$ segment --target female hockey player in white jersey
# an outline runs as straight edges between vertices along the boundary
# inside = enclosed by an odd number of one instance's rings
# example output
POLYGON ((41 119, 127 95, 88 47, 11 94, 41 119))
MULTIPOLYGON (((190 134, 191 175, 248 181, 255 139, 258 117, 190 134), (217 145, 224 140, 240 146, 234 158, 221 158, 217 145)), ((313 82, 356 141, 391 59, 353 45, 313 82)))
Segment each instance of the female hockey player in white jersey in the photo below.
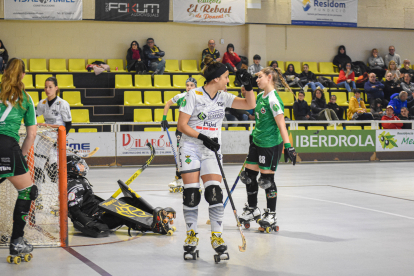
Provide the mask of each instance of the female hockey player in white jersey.
MULTIPOLYGON (((204 61, 205 66, 202 73, 206 80, 206 85, 189 91, 181 103, 178 124, 178 130, 183 133, 181 138, 179 150, 180 168, 184 184, 183 199, 183 205, 184 216, 187 228, 187 237, 184 244, 184 260, 187 254, 193 256, 197 253, 195 249, 198 244, 197 229, 198 205, 201 199, 200 186, 200 175, 204 184, 205 190, 204 196, 209 205, 209 216, 211 223, 211 243, 214 250, 220 254, 228 249, 222 237, 224 208, 222 203, 223 195, 220 185, 222 177, 214 151, 217 150, 221 159, 220 147, 222 122, 225 115, 225 107, 248 110, 255 107, 255 99, 250 81, 244 83, 247 93, 245 98, 236 97, 230 93, 222 92, 229 81, 227 68, 224 64, 215 61, 209 56, 205 56, 204 61)), ((239 78, 244 79, 242 74, 239 78)))
MULTIPOLYGON (((177 104, 179 106, 186 95, 188 91, 197 87, 197 80, 191 77, 189 77, 186 81, 186 91, 182 93, 176 95, 166 103, 164 108, 163 119, 161 123, 161 125, 164 131, 169 127, 167 119, 167 115, 170 108, 173 104, 177 104)), ((170 183, 169 182, 170 191, 174 192, 180 190, 182 186, 182 179, 181 174, 178 168, 178 164, 176 162, 176 175, 175 180, 170 183)), ((175 134, 177 139, 177 146, 178 148, 179 144, 182 134, 180 131, 176 130, 175 134)), ((178 160, 175 161, 178 162, 178 160)))

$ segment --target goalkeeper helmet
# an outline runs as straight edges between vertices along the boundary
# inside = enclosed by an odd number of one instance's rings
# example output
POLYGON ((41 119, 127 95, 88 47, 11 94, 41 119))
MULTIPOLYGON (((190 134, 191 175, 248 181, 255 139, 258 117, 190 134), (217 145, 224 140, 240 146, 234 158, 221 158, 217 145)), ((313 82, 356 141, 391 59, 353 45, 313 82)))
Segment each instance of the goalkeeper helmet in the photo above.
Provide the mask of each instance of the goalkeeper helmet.
POLYGON ((88 174, 89 168, 85 161, 85 160, 78 156, 74 155, 68 155, 67 158, 67 172, 68 176, 76 177, 76 178, 80 176, 84 177, 88 174))

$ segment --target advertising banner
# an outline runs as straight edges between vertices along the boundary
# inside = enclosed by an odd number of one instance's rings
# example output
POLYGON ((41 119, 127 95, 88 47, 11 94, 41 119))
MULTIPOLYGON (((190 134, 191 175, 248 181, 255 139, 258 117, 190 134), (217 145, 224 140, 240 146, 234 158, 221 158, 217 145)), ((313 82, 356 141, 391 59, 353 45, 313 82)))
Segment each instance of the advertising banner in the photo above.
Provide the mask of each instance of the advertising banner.
MULTIPOLYGON (((173 155, 170 142, 166 133, 164 132, 139 132, 116 132, 117 138, 117 156, 145 156, 150 155, 150 149, 146 145, 147 143, 151 143, 155 150, 156 155, 173 155)), ((176 146, 177 142, 175 135, 175 132, 170 131, 170 135, 172 140, 173 145, 176 146)))
POLYGON ((4 0, 4 19, 9 20, 82 20, 82 13, 83 7, 82 0, 64 0, 60 1, 52 0, 4 0))
POLYGON ((95 20, 110 21, 121 21, 144 22, 169 22, 169 0, 95 0, 95 20))
POLYGON ((291 0, 291 25, 329 26, 342 27, 357 27, 358 0, 291 0))
POLYGON ((384 129, 380 130, 376 130, 376 152, 395 152, 410 151, 414 151, 414 130, 406 129, 384 129))
POLYGON ((315 153, 332 152, 336 153, 343 152, 375 152, 376 145, 375 144, 375 130, 339 130, 335 131, 327 130, 316 131, 308 130, 297 130, 289 132, 293 142, 293 146, 298 153, 315 153))
POLYGON ((116 156, 115 145, 116 145, 115 140, 115 133, 103 132, 99 132, 95 133, 70 133, 67 137, 67 146, 73 148, 81 153, 89 153, 99 146, 99 149, 97 153, 92 156, 95 157, 111 157, 116 156))
POLYGON ((209 25, 240 25, 245 24, 245 0, 173 0, 173 22, 209 25))

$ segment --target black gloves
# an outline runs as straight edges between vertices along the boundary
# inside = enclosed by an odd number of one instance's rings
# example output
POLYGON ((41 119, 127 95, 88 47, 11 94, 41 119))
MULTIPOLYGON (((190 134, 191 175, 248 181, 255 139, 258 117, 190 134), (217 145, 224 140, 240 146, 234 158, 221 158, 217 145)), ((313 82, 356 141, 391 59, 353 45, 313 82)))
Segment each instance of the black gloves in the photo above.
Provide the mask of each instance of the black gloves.
POLYGON ((161 127, 162 127, 164 131, 168 128, 169 128, 169 125, 167 120, 162 120, 161 123, 161 127))
POLYGON ((251 91, 253 90, 251 82, 251 77, 249 73, 244 69, 241 69, 236 72, 236 77, 239 82, 245 87, 246 91, 251 91))
POLYGON ((297 155, 295 149, 293 147, 289 147, 284 149, 284 156, 285 162, 288 162, 288 160, 291 160, 294 166, 296 163, 296 157, 297 155))
POLYGON ((204 146, 205 146, 212 151, 218 151, 220 148, 220 144, 218 144, 218 138, 214 138, 212 139, 200 133, 197 138, 203 141, 204 146))
POLYGON ((107 225, 105 224, 93 221, 91 221, 86 224, 87 229, 88 228, 93 229, 99 233, 105 232, 109 231, 109 229, 107 225))

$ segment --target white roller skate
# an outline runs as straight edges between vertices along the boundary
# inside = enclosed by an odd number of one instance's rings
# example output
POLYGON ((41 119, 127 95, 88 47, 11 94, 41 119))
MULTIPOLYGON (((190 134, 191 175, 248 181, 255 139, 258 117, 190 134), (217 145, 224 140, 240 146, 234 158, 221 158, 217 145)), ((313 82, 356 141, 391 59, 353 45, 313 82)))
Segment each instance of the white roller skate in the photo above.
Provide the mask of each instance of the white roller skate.
POLYGON ((272 231, 278 232, 279 230, 279 226, 277 226, 277 219, 276 212, 271 212, 270 209, 266 208, 268 209, 264 209, 264 212, 262 218, 257 221, 260 225, 259 229, 257 229, 261 232, 264 232, 269 233, 272 231))
POLYGON ((13 263, 17 265, 21 263, 22 259, 26 262, 30 262, 33 257, 32 253, 30 253, 34 250, 32 245, 27 243, 27 242, 23 237, 19 237, 19 238, 12 240, 11 239, 9 250, 10 250, 10 254, 7 258, 7 262, 11 264, 13 263))
POLYGON ((259 208, 257 207, 249 207, 246 203, 245 206, 243 209, 243 213, 240 215, 239 220, 241 224, 243 224, 246 229, 249 229, 250 227, 250 222, 252 221, 256 221, 261 218, 261 214, 259 208))
POLYGON ((211 243, 213 249, 218 253, 214 255, 214 259, 216 263, 218 263, 222 260, 229 260, 229 254, 226 252, 225 251, 227 250, 227 246, 224 241, 222 237, 221 238, 222 234, 221 232, 212 232, 211 243))
POLYGON ((176 175, 175 180, 174 180, 170 183, 168 185, 170 189, 169 188, 170 193, 174 193, 181 192, 182 194, 183 190, 183 183, 181 178, 178 178, 176 175))
POLYGON ((200 239, 195 236, 198 234, 193 231, 195 230, 189 230, 191 231, 187 231, 187 236, 184 243, 184 260, 192 260, 190 259, 196 260, 199 256, 199 252, 196 248, 198 244, 199 240, 200 239))

